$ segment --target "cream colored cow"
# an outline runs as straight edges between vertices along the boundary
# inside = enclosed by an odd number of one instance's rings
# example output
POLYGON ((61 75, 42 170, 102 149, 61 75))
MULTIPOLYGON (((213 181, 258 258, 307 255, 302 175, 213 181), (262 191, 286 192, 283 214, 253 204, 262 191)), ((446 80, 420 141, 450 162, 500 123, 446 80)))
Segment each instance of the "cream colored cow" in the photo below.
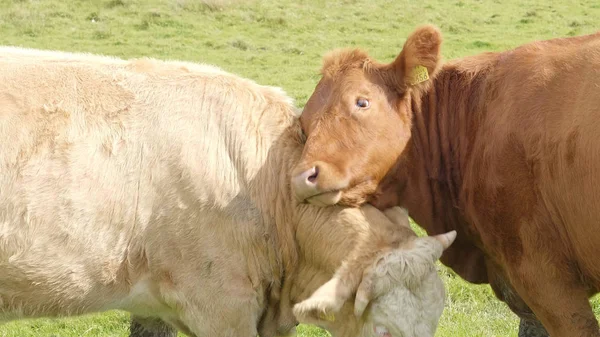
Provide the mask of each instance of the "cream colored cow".
POLYGON ((387 216, 373 208, 349 209, 339 207, 321 208, 296 202, 289 189, 290 171, 299 158, 303 148, 297 112, 288 97, 276 88, 261 86, 210 66, 145 59, 126 61, 97 56, 0 47, 0 321, 31 317, 75 315, 112 309, 127 310, 140 317, 157 317, 191 336, 276 336, 291 333, 298 321, 321 325, 337 336, 432 336, 443 308, 444 289, 433 264, 454 239, 454 232, 437 237, 417 238, 409 228, 407 214, 399 209, 389 209, 387 216))

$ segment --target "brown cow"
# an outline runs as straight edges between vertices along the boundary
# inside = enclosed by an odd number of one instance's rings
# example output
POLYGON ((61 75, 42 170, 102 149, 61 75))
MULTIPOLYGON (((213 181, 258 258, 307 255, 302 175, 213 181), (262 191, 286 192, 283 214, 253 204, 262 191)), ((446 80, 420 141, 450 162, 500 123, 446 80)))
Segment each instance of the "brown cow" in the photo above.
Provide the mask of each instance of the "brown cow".
MULTIPOLYGON (((303 129, 308 137, 301 161, 293 173, 292 184, 299 199, 322 206, 334 204, 355 205, 370 202, 380 208, 398 205, 406 207, 413 218, 431 234, 457 229, 457 242, 443 254, 442 262, 470 282, 491 284, 497 296, 522 318, 522 323, 535 325, 538 318, 552 337, 575 336, 600 336, 597 321, 590 307, 589 296, 600 290, 600 182, 600 61, 600 34, 535 42, 506 52, 481 54, 440 64, 441 33, 434 27, 424 26, 416 30, 407 40, 400 55, 390 64, 377 63, 361 50, 338 50, 325 57, 321 80, 307 103, 302 116, 303 129)), ((538 322, 538 333, 546 333, 538 322)))

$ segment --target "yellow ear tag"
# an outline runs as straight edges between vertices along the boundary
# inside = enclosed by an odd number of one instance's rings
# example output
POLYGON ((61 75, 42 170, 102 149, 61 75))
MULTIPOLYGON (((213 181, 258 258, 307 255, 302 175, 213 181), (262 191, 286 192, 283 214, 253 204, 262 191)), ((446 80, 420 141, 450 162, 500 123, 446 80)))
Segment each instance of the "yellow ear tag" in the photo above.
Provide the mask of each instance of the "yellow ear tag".
POLYGON ((327 314, 327 315, 321 312, 320 314, 319 312, 319 318, 325 320, 333 322, 335 321, 335 317, 333 313, 327 314))
POLYGON ((415 85, 419 83, 421 83, 429 79, 428 71, 427 68, 421 65, 419 65, 414 68, 413 68, 410 85, 415 85))

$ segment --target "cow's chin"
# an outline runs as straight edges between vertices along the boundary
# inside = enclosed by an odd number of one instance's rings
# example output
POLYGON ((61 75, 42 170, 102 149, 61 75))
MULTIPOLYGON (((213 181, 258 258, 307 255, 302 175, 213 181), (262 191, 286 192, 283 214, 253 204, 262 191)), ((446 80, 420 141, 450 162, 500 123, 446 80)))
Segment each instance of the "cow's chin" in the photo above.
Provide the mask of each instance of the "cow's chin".
POLYGON ((350 191, 351 192, 347 192, 343 193, 338 203, 338 205, 348 207, 359 207, 364 204, 365 204, 367 200, 367 196, 361 193, 353 193, 350 191))
POLYGON ((374 190, 375 189, 368 189, 363 185, 362 185, 346 190, 340 190, 332 191, 320 194, 307 199, 309 203, 317 206, 324 207, 335 205, 354 208, 359 207, 367 202, 374 190))
POLYGON ((313 205, 321 207, 326 207, 336 205, 348 207, 359 207, 367 202, 376 189, 377 184, 373 181, 366 181, 347 189, 341 190, 334 190, 315 195, 305 200, 307 202, 313 205))
POLYGON ((321 207, 325 207, 335 205, 341 201, 343 193, 340 189, 335 191, 331 191, 319 194, 306 199, 307 202, 313 205, 321 207))
POLYGON ((346 190, 344 190, 340 199, 338 202, 338 205, 349 207, 359 207, 367 202, 375 192, 377 187, 377 182, 374 180, 366 180, 346 190))

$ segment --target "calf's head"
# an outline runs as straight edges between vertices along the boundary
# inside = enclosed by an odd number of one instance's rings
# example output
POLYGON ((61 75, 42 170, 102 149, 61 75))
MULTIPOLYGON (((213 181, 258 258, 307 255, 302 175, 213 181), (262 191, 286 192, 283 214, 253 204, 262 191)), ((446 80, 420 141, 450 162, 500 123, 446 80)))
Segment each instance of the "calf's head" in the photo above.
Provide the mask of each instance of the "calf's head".
MULTIPOLYGON (((456 237, 456 231, 441 235, 424 237, 413 237, 399 247, 392 249, 383 249, 369 260, 366 268, 362 270, 358 286, 354 287, 349 275, 355 272, 352 261, 346 261, 342 267, 338 269, 333 278, 319 288, 307 299, 294 306, 294 313, 299 322, 318 325, 330 331, 334 337, 433 337, 444 307, 445 289, 434 265, 444 250, 450 246, 456 237)), ((397 207, 386 210, 386 215, 397 224, 409 227, 408 214, 403 210, 397 207)))
POLYGON ((292 173, 292 185, 297 199, 321 206, 336 204, 356 206, 365 202, 369 195, 373 193, 381 180, 392 167, 404 150, 411 136, 411 94, 426 89, 440 66, 441 33, 433 26, 425 26, 418 29, 408 37, 401 52, 391 64, 381 64, 370 59, 367 54, 359 50, 349 50, 335 51, 324 57, 322 77, 308 101, 301 116, 302 127, 307 139, 301 160, 292 173))

